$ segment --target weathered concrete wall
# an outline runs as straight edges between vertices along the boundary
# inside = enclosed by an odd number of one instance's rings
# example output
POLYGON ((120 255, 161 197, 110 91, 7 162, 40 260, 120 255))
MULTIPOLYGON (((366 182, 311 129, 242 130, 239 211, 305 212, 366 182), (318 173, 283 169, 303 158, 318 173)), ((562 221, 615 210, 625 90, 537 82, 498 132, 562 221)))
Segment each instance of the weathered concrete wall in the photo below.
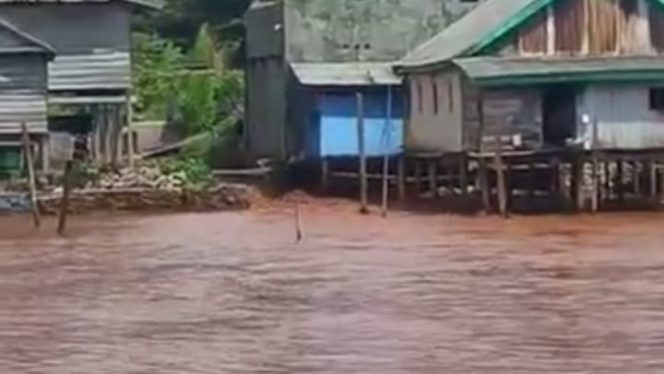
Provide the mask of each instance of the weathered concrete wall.
POLYGON ((389 61, 401 58, 409 50, 427 40, 476 5, 476 2, 464 2, 460 0, 285 0, 286 56, 291 61, 302 61, 313 62, 320 61, 331 62, 350 61, 356 59, 358 54, 355 46, 360 45, 359 58, 363 60, 376 61, 389 61))

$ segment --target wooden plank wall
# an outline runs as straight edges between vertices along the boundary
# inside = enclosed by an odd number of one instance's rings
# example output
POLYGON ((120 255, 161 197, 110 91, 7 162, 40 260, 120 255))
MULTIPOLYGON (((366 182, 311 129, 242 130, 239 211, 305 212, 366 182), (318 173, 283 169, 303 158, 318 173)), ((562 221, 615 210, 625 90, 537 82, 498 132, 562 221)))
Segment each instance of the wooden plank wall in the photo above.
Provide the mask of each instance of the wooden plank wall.
MULTIPOLYGON (((547 54, 570 55, 594 55, 639 54, 650 53, 664 49, 664 7, 647 0, 561 0, 545 10, 541 11, 527 24, 519 30, 516 43, 509 43, 518 45, 517 53, 523 55, 543 55, 547 54)), ((500 54, 505 54, 509 49, 505 48, 500 54)))

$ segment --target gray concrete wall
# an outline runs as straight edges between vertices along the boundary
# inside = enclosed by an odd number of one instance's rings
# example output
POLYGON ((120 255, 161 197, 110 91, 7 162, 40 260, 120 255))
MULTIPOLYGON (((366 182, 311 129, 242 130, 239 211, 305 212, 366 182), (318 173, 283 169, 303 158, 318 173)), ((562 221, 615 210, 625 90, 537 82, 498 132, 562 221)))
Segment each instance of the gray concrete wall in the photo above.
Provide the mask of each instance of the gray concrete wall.
POLYGON ((389 61, 399 59, 414 47, 429 39, 476 5, 474 2, 463 2, 459 0, 285 0, 286 45, 287 56, 290 61, 303 62, 323 61, 328 62, 355 60, 357 54, 354 45, 360 45, 359 59, 371 61, 389 61))

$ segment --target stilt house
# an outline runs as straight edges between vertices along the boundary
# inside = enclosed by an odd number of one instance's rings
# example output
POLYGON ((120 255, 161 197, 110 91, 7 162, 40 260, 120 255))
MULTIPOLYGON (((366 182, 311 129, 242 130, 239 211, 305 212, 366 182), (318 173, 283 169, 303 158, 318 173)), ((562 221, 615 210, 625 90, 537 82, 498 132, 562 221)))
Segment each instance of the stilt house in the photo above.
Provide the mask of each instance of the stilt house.
MULTIPOLYGON (((51 46, 55 50, 56 58, 48 64, 49 106, 62 106, 89 114, 94 120, 91 127, 93 144, 98 158, 108 160, 116 156, 118 136, 126 121, 128 96, 131 88, 131 68, 130 45, 131 17, 133 11, 139 7, 157 8, 159 3, 152 0, 61 0, 57 1, 39 0, 30 1, 10 0, 0 0, 0 16, 8 22, 51 46)), ((55 130, 82 131, 72 122, 57 121, 55 130)))
POLYGON ((477 0, 409 0, 393 1, 371 0, 360 1, 352 0, 285 0, 281 1, 254 1, 246 16, 247 34, 247 57, 246 144, 253 156, 285 160, 295 157, 316 158, 358 156, 357 106, 356 93, 363 95, 367 155, 401 152, 403 143, 403 114, 405 110, 401 79, 392 72, 391 64, 411 49, 434 35, 474 6, 477 0))
POLYGON ((515 148, 538 150, 554 147, 588 146, 591 139, 595 147, 605 149, 644 149, 664 147, 664 3, 660 0, 487 0, 455 23, 410 53, 398 63, 397 69, 405 78, 411 104, 407 122, 407 149, 420 152, 461 152, 477 150, 485 137, 509 138, 515 148))

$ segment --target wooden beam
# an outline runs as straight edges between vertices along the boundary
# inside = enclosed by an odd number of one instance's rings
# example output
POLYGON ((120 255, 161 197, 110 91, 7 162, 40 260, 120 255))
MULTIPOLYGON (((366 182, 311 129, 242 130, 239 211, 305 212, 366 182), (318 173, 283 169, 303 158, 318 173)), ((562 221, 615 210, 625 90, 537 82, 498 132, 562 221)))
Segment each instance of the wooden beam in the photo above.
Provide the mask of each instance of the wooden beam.
POLYGON ((360 213, 364 214, 368 214, 368 193, 367 170, 367 161, 365 151, 365 142, 364 135, 365 137, 364 120, 364 100, 362 92, 358 91, 356 94, 357 108, 357 127, 358 145, 359 167, 360 203, 360 213))
POLYGON ((502 153, 499 145, 495 154, 494 165, 496 170, 497 176, 497 188, 499 208, 499 212, 502 217, 508 217, 508 189, 502 157, 502 153))
POLYGON ((34 226, 38 228, 41 224, 41 218, 37 198, 37 193, 35 177, 34 163, 32 151, 32 147, 26 123, 21 123, 22 137, 23 149, 28 175, 29 189, 34 226))
POLYGON ((406 164, 405 155, 401 155, 398 159, 398 169, 397 174, 398 182, 397 180, 398 188, 398 196, 400 200, 405 199, 406 191, 406 164))
POLYGON ((73 181, 74 161, 70 160, 66 162, 63 180, 63 195, 61 200, 59 216, 57 232, 60 236, 64 235, 66 228, 67 218, 69 207, 69 202, 71 190, 73 187, 73 181))

